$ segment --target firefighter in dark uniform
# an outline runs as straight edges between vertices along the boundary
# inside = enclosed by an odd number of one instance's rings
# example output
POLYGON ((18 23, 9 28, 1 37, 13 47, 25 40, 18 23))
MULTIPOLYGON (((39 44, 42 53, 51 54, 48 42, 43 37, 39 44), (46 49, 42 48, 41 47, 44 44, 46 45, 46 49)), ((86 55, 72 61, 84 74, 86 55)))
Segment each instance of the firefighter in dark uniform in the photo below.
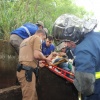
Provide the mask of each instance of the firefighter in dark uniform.
POLYGON ((97 25, 97 20, 93 19, 83 20, 73 15, 66 14, 62 14, 55 22, 53 28, 53 34, 56 39, 59 39, 59 41, 65 40, 69 42, 70 46, 74 48, 74 52, 75 74, 75 78, 73 83, 78 91, 82 93, 83 95, 83 100, 100 100, 100 32, 94 32, 94 29, 97 25))

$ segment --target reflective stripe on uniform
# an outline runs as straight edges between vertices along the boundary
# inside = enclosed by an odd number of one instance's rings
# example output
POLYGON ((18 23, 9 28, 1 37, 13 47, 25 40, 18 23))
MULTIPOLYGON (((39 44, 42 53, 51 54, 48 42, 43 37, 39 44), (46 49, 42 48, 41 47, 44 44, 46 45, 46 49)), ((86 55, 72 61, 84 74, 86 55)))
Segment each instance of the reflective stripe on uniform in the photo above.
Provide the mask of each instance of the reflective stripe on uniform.
POLYGON ((98 79, 100 78, 100 72, 96 72, 95 76, 97 80, 98 79))
POLYGON ((31 34, 27 28, 28 27, 22 26, 20 27, 24 28, 28 35, 31 36, 31 34))

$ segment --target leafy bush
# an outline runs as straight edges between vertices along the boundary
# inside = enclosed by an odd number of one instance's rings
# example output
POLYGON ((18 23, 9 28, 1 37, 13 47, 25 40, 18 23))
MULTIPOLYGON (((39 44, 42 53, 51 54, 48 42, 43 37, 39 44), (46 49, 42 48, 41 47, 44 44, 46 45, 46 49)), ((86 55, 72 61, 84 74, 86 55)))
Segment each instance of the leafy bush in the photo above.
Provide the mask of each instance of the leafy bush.
POLYGON ((87 14, 88 15, 89 13, 84 10, 86 9, 79 7, 78 7, 74 4, 74 0, 0 0, 0 38, 9 40, 10 32, 23 24, 27 22, 37 23, 35 22, 39 20, 40 20, 44 22, 45 23, 45 27, 47 27, 49 31, 50 35, 52 31, 52 26, 57 17, 61 15, 61 14, 68 13, 74 14, 80 17, 82 17, 87 14))

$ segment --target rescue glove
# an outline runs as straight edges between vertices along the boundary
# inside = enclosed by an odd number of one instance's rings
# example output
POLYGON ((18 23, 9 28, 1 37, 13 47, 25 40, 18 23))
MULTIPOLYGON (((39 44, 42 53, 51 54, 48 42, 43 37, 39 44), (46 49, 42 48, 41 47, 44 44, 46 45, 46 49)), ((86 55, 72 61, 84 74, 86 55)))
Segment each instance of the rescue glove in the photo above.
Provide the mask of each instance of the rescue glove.
POLYGON ((91 95, 94 91, 94 87, 95 77, 92 73, 80 72, 76 71, 75 74, 75 78, 73 83, 77 90, 83 94, 83 95, 87 96, 91 95))

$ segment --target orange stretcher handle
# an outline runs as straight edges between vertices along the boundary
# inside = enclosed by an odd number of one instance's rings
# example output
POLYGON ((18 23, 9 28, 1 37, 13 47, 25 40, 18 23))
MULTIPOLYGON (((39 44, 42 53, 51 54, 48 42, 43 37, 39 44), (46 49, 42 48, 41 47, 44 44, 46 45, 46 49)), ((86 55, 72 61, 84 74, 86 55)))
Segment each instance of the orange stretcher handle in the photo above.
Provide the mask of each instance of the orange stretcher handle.
POLYGON ((53 72, 58 75, 62 77, 68 81, 72 83, 73 83, 74 79, 73 81, 73 78, 68 77, 67 75, 69 75, 73 77, 74 77, 74 74, 73 73, 58 67, 57 66, 52 64, 53 65, 49 65, 45 62, 42 62, 45 64, 45 68, 46 67, 53 72), (48 67, 51 66, 53 68, 48 67), (57 70, 58 70, 58 71, 57 72, 57 70))

